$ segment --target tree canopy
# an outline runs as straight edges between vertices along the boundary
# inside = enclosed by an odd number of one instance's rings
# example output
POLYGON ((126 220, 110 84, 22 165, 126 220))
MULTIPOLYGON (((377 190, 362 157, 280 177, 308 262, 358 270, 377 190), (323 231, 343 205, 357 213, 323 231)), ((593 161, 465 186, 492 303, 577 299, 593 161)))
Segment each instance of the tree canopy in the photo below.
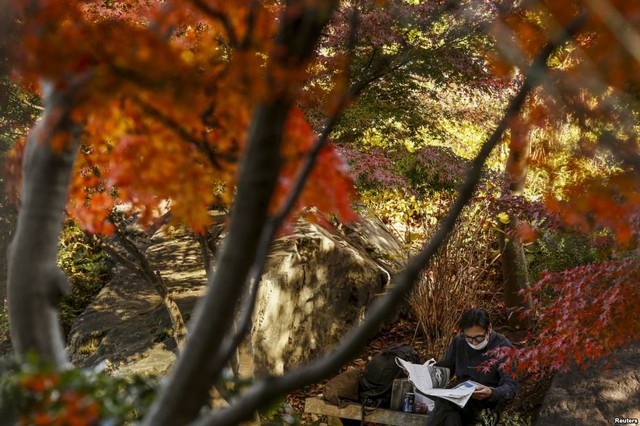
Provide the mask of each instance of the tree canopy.
MULTIPOLYGON (((356 196, 345 158, 364 158, 359 171, 382 184, 406 185, 407 180, 384 170, 395 157, 434 141, 474 152, 461 179, 455 164, 457 194, 430 238, 395 279, 393 288, 370 308, 368 316, 330 355, 282 375, 257 381, 229 407, 211 413, 194 424, 236 424, 280 395, 320 379, 350 359, 408 294, 469 203, 495 147, 506 141, 510 153, 526 160, 509 162, 507 176, 551 172, 537 183, 536 199, 504 197, 506 221, 519 215, 521 226, 511 232, 527 242, 544 229, 562 227, 611 239, 608 261, 544 276, 531 290, 522 290, 534 306, 525 314, 537 319, 539 347, 520 350, 521 368, 536 372, 596 358, 634 339, 640 324, 629 312, 640 298, 636 278, 640 265, 637 258, 638 151, 637 136, 640 5, 630 0, 443 1, 374 0, 202 1, 44 1, 18 2, 14 21, 23 41, 15 52, 15 74, 25 90, 1 103, 3 124, 20 108, 38 106, 28 91, 37 86, 43 113, 24 140, 16 144, 10 168, 15 183, 20 185, 20 214, 9 258, 9 310, 13 345, 19 358, 33 351, 59 371, 68 367, 55 306, 67 283, 54 262, 63 215, 70 213, 90 232, 110 233, 109 214, 115 205, 126 205, 148 226, 170 208, 173 220, 200 232, 210 223, 209 208, 213 205, 231 205, 230 229, 186 345, 174 371, 142 424, 185 424, 196 421, 213 385, 245 333, 272 239, 295 213, 319 219, 330 213, 348 221, 356 218, 352 204, 356 196), (474 138, 457 138, 457 125, 472 116, 478 124, 474 138), (578 326, 592 331, 586 341, 574 332, 578 326), (461 97, 471 104, 467 109, 459 105, 461 97), (330 142, 332 132, 341 149, 330 142), (563 130, 572 137, 556 137, 563 130)), ((423 160, 440 162, 435 155, 423 160)))

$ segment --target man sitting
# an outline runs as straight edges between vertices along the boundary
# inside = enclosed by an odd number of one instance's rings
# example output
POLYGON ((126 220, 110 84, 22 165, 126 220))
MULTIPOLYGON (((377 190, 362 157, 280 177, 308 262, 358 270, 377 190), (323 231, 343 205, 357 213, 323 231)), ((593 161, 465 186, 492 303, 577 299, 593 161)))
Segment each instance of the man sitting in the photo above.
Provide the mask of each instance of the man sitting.
POLYGON ((491 355, 486 352, 502 347, 512 347, 511 343, 502 335, 492 330, 489 315, 481 308, 472 308, 464 313, 458 326, 462 331, 453 339, 444 356, 436 365, 449 368, 456 377, 455 384, 470 380, 485 385, 476 389, 465 406, 461 408, 455 404, 435 397, 435 408, 428 418, 427 426, 451 426, 472 425, 476 422, 481 411, 485 409, 494 410, 515 397, 518 390, 517 380, 511 374, 517 369, 515 364, 511 365, 509 372, 505 371, 503 362, 495 362, 487 373, 478 367, 491 359, 491 355))

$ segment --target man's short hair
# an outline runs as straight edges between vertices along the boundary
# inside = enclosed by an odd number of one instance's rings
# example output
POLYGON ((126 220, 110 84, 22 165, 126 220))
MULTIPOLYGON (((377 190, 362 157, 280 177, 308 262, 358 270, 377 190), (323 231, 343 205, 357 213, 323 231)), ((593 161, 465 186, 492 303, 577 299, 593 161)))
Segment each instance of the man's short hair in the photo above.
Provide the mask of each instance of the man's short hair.
POLYGON ((490 325, 490 318, 488 314, 484 309, 478 308, 472 308, 464 312, 459 322, 459 326, 461 330, 476 326, 480 326, 487 331, 490 325))

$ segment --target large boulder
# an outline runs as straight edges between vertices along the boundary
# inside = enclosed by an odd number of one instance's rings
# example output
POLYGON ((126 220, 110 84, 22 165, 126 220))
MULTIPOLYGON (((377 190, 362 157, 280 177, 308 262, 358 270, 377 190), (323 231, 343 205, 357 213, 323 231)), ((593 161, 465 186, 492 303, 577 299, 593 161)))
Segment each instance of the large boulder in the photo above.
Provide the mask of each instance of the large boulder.
MULTIPOLYGON (((340 225, 329 231, 317 225, 306 223, 296 224, 291 235, 276 240, 263 278, 257 302, 251 338, 244 347, 247 351, 240 354, 245 363, 251 363, 257 372, 277 373, 327 352, 336 344, 347 329, 363 319, 368 304, 382 293, 392 274, 404 264, 403 246, 388 232, 381 222, 373 218, 367 218, 360 224, 346 226, 340 225)), ((107 360, 114 370, 124 373, 133 371, 165 374, 175 360, 175 344, 172 337, 169 317, 153 287, 121 266, 116 265, 113 278, 75 323, 68 338, 72 362, 79 366, 93 366, 107 360)), ((206 277, 198 244, 190 233, 163 227, 152 237, 145 248, 147 257, 165 280, 185 319, 190 317, 196 303, 206 290, 206 277)))
POLYGON ((536 424, 542 426, 550 425, 562 426, 601 425, 628 424, 614 419, 636 419, 631 422, 637 425, 640 420, 640 341, 636 341, 596 364, 584 370, 577 369, 557 374, 543 402, 539 418, 536 424))
POLYGON ((287 368, 329 351, 348 330, 364 318, 368 304, 383 293, 390 280, 390 268, 398 265, 401 258, 400 246, 397 242, 380 223, 367 219, 361 226, 343 229, 340 233, 328 231, 316 225, 300 224, 292 236, 278 240, 274 246, 267 271, 263 277, 253 326, 252 343, 254 361, 258 372, 281 373, 287 368))

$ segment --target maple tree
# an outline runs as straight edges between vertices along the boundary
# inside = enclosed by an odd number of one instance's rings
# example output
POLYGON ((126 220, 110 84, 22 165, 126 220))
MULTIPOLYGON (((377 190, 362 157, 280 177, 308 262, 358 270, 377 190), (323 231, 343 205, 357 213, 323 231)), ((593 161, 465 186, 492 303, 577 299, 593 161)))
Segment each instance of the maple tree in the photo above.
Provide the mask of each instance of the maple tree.
POLYGON ((503 53, 510 61, 497 61, 496 70, 532 56, 562 24, 579 18, 583 21, 572 42, 551 59, 549 77, 532 106, 528 118, 519 122, 520 132, 561 127, 568 120, 578 126, 577 141, 559 166, 566 168, 567 179, 555 188, 550 184, 544 198, 545 214, 520 234, 535 237, 535 227, 571 227, 575 232, 597 233, 603 237, 612 236, 615 249, 609 256, 610 260, 561 272, 547 274, 529 290, 522 292, 533 301, 533 308, 527 311, 540 322, 530 335, 534 346, 516 351, 522 369, 530 373, 541 374, 568 367, 571 360, 582 366, 633 339, 638 324, 623 313, 638 296, 636 273, 638 265, 634 252, 636 219, 637 177, 635 170, 637 154, 637 74, 638 58, 628 38, 638 27, 638 6, 635 2, 616 1, 606 2, 580 1, 561 3, 541 1, 537 9, 522 9, 506 16, 495 25, 494 32, 512 34, 510 47, 505 44, 503 53), (580 329, 589 330, 590 337, 575 332, 580 329))
MULTIPOLYGON (((286 2, 177 0, 170 2, 32 2, 21 4, 25 44, 20 52, 21 76, 24 85, 40 85, 45 112, 25 140, 19 223, 10 252, 9 296, 12 342, 19 357, 33 351, 59 371, 68 367, 55 306, 67 282, 55 265, 56 244, 66 208, 92 232, 110 232, 107 216, 116 203, 129 203, 143 224, 151 224, 169 201, 173 219, 201 232, 209 223, 208 207, 218 202, 233 204, 229 231, 199 311, 172 376, 143 422, 148 425, 185 424, 195 420, 228 359, 244 336, 271 241, 291 213, 334 212, 346 220, 354 217, 350 204, 353 192, 343 159, 327 139, 341 111, 376 78, 406 65, 420 47, 420 36, 400 24, 438 22, 452 6, 450 2, 352 2, 341 10, 336 0, 291 0, 286 2), (310 101, 319 106, 309 113, 312 124, 325 123, 317 137, 305 116, 310 101), (329 82, 315 98, 307 95, 322 78, 329 82), (331 22, 333 30, 326 39, 322 34, 331 22), (358 43, 360 27, 370 30, 358 43), (237 316, 240 326, 235 333, 231 324, 237 316)), ((638 160, 634 109, 638 59, 630 34, 619 27, 637 27, 640 11, 635 2, 615 0, 608 9, 591 0, 558 3, 550 0, 515 8, 489 2, 461 2, 457 24, 472 23, 496 36, 498 53, 481 44, 473 52, 488 50, 493 70, 504 78, 518 69, 514 94, 496 126, 479 149, 454 203, 429 242, 395 279, 393 288, 370 307, 366 322, 354 329, 331 354, 278 377, 261 378, 229 407, 213 412, 196 424, 237 424, 282 394, 319 380, 349 360, 409 293, 420 272, 438 250, 472 196, 491 151, 499 143, 535 87, 542 84, 544 102, 522 124, 523 130, 553 118, 557 109, 570 110, 585 131, 580 156, 595 152, 597 145, 614 146, 622 171, 610 180, 581 181, 566 187, 561 201, 549 196, 547 204, 561 220, 586 229, 609 228, 622 248, 633 244, 635 236, 635 171, 638 160)), ((601 317, 604 336, 590 344, 586 357, 596 357, 624 343, 632 337, 616 321, 628 301, 637 301, 636 262, 633 258, 546 277, 532 291, 551 291, 559 297, 539 308, 543 326, 552 331, 561 316, 571 315, 582 324, 601 317), (586 298, 597 303, 573 303, 586 298)), ((528 368, 552 353, 576 357, 581 342, 559 328, 559 333, 542 333, 540 350, 521 354, 528 368)), ((442 78, 454 75, 462 61, 474 70, 486 68, 478 57, 461 55, 465 45, 431 66, 451 65, 442 78)), ((438 33, 431 27, 432 43, 439 45, 438 33)), ((415 61, 413 71, 427 65, 415 61)))
MULTIPOLYGON (((151 19, 146 5, 137 10, 125 4, 87 5, 73 3, 69 8, 44 3, 28 11, 22 74, 25 80, 40 78, 46 111, 27 141, 19 223, 11 253, 10 290, 11 327, 17 353, 23 355, 32 350, 59 369, 66 364, 54 308, 57 295, 63 291, 64 280, 55 270, 53 255, 75 153, 82 144, 75 181, 70 183, 72 203, 69 208, 90 230, 101 231, 110 207, 116 202, 129 202, 142 213, 143 224, 152 218, 163 200, 172 199, 172 215, 198 231, 207 223, 207 208, 218 194, 222 199, 237 191, 234 213, 231 229, 237 246, 225 249, 221 255, 233 268, 219 270, 210 283, 216 296, 210 299, 212 311, 220 314, 219 322, 201 321, 201 327, 213 327, 214 339, 197 339, 209 346, 185 350, 183 367, 194 369, 195 376, 205 379, 188 381, 189 392, 179 391, 187 400, 156 404, 160 412, 150 415, 152 425, 195 418, 230 351, 223 348, 213 360, 210 373, 202 375, 203 364, 187 358, 209 356, 224 342, 225 332, 233 319, 233 303, 245 288, 232 283, 244 281, 256 251, 268 212, 277 213, 286 190, 315 138, 300 112, 292 107, 319 32, 335 4, 330 2, 316 4, 295 3, 284 8, 256 3, 241 5, 229 3, 223 11, 212 10, 204 3, 177 5, 175 13, 162 6, 151 19), (113 35, 113 47, 78 43, 58 56, 43 53, 52 47, 80 37, 102 37, 105 33, 113 35), (31 244, 48 247, 34 261, 48 266, 30 275, 20 259, 31 244), (42 301, 22 292, 16 282, 26 278, 51 296, 42 301), (25 229, 30 212, 39 209, 53 213, 49 224, 40 221, 40 227, 25 229), (245 151, 244 171, 235 185, 237 158, 245 151), (166 42, 162 31, 178 25, 177 35, 166 42), (165 69, 157 68, 153 76, 146 72, 162 56, 165 69), (199 36, 219 41, 217 48, 198 40, 199 36), (44 188, 45 199, 33 198, 34 188, 44 188), (282 162, 281 188, 272 199, 282 162), (227 37, 222 39, 216 35, 222 26, 227 37), (279 34, 275 24, 278 14, 281 21, 279 34), (241 41, 235 31, 247 31, 241 41), (36 337, 27 328, 42 330, 36 337), (203 23, 201 13, 214 22, 203 23), (34 231, 40 241, 29 241, 34 231), (145 24, 145 19, 156 23, 158 27, 145 24), (228 19, 237 19, 237 29, 228 19), (142 169, 142 176, 132 174, 142 169)), ((314 155, 333 166, 308 170, 314 183, 289 203, 304 207, 309 204, 328 210, 350 215, 348 180, 331 146, 317 143, 314 155)), ((288 206, 280 215, 281 223, 292 208, 288 206)))

